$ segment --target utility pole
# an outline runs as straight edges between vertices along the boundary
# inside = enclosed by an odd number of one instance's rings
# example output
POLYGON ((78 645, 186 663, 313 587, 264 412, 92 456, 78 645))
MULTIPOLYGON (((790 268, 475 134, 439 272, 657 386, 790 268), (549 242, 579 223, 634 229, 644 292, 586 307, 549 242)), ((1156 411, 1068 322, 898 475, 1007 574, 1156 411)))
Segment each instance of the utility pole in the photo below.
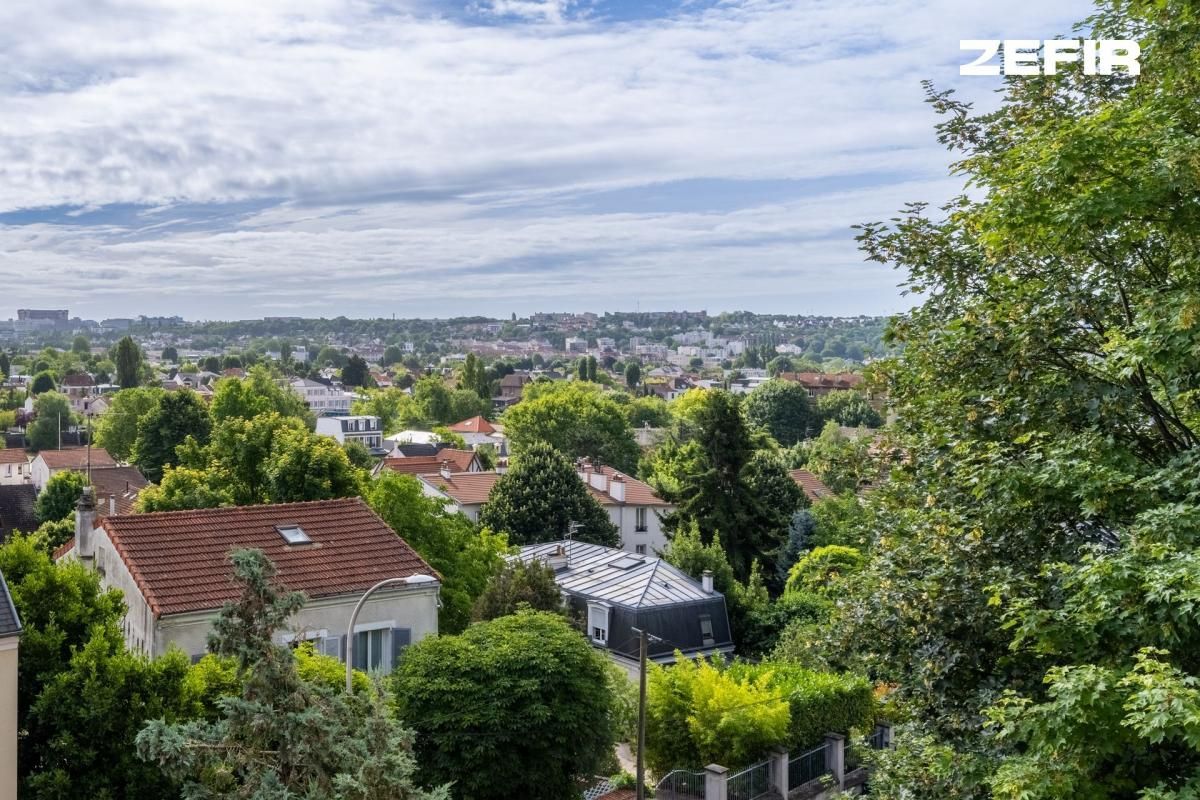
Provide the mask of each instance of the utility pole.
POLYGON ((632 628, 630 629, 639 636, 639 706, 636 763, 636 800, 645 800, 645 778, 644 755, 646 720, 647 692, 647 659, 648 643, 652 641, 657 643, 664 640, 648 633, 644 629, 632 628))

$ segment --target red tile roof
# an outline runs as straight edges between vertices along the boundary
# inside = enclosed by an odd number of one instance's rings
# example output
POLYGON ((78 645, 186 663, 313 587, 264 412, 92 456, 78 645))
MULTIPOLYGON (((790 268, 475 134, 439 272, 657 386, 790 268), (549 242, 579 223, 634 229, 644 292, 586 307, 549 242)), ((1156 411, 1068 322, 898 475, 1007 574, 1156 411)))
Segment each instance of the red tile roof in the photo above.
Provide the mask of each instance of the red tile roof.
POLYGON ((449 431, 457 433, 479 433, 489 435, 495 433, 495 429, 483 416, 476 416, 469 419, 461 421, 449 426, 449 431))
POLYGON ((442 448, 435 456, 388 457, 381 462, 381 469, 388 469, 397 473, 417 475, 439 471, 443 462, 447 462, 450 472, 468 472, 478 458, 473 451, 448 448, 442 448))
POLYGON ((464 472, 454 473, 447 479, 438 472, 419 475, 421 480, 449 496, 460 505, 474 505, 486 503, 492 488, 501 475, 493 470, 486 472, 464 472))
POLYGON ((15 448, 0 448, 0 464, 24 463, 28 462, 29 458, 23 449, 15 448))
POLYGON ((781 379, 800 383, 805 386, 811 388, 851 389, 856 387, 862 383, 864 379, 862 375, 857 373, 832 373, 801 372, 797 373, 782 373, 777 377, 781 379))
POLYGON ((796 469, 789 472, 790 476, 803 491, 811 502, 833 494, 820 478, 810 471, 803 469, 796 469))
POLYGON ((61 385, 72 387, 91 387, 96 385, 91 376, 83 373, 76 373, 65 376, 62 380, 61 385))
MULTIPOLYGON (((647 484, 607 466, 603 466, 600 468, 608 478, 610 483, 614 476, 622 476, 626 487, 624 505, 664 506, 669 505, 666 501, 656 495, 653 489, 647 484)), ((602 505, 618 504, 608 493, 603 493, 589 485, 590 491, 602 505)))
MULTIPOLYGON (((87 448, 81 447, 74 447, 60 450, 42 450, 37 454, 51 470, 57 470, 70 469, 83 470, 87 468, 89 461, 87 448)), ((93 468, 106 466, 111 467, 117 466, 116 461, 102 448, 92 447, 90 455, 90 463, 93 468)))
POLYGON ((384 578, 438 574, 358 497, 314 502, 110 516, 100 522, 156 616, 215 609, 238 596, 238 587, 233 583, 228 553, 237 548, 259 548, 277 565, 277 584, 316 597, 362 592, 384 578), (276 525, 299 525, 313 543, 290 546, 278 531, 276 525))
POLYGON ((115 514, 133 514, 135 502, 141 490, 150 484, 136 467, 93 467, 91 474, 91 481, 95 491, 97 515, 101 517, 108 515, 110 507, 110 496, 115 502, 115 514))

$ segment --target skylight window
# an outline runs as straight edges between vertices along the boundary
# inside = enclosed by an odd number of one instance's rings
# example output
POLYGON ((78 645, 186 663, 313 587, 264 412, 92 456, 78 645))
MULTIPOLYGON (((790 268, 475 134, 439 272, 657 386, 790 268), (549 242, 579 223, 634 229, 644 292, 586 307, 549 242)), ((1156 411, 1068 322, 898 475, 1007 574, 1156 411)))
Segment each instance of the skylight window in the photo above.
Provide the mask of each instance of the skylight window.
POLYGON ((643 559, 627 556, 613 562, 612 566, 617 569, 626 570, 630 569, 643 563, 643 559))
POLYGON ((311 543, 311 540, 307 533, 298 525, 294 524, 276 525, 276 530, 280 533, 288 544, 294 545, 311 543))

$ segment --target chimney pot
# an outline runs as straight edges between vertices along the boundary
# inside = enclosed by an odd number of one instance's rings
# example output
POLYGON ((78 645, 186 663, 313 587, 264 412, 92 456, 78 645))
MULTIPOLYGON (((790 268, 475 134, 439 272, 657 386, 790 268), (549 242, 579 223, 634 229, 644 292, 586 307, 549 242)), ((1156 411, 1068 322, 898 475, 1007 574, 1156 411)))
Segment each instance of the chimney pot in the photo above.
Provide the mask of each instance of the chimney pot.
POLYGON ((76 507, 75 544, 76 554, 79 559, 90 561, 94 555, 93 534, 95 519, 95 508, 94 489, 90 486, 85 486, 76 507))
POLYGON ((704 570, 702 574, 702 588, 705 593, 710 594, 714 594, 713 574, 711 570, 704 570))
POLYGON ((109 495, 109 515, 116 515, 116 495, 109 495))
POLYGON ((451 476, 450 466, 448 460, 442 460, 439 471, 442 478, 446 480, 450 480, 451 476))

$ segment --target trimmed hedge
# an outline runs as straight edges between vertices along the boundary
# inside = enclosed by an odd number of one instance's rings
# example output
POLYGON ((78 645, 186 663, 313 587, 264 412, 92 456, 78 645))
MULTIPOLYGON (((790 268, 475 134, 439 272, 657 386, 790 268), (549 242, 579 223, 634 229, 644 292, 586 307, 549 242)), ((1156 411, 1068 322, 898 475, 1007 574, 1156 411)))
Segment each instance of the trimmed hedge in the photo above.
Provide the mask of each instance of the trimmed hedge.
POLYGON ((842 674, 810 670, 794 664, 767 662, 752 665, 739 662, 728 667, 735 677, 751 678, 769 674, 769 685, 789 701, 790 719, 788 739, 781 744, 794 751, 819 745, 827 732, 847 733, 852 729, 870 729, 875 721, 877 706, 872 687, 866 678, 848 673, 842 674))

